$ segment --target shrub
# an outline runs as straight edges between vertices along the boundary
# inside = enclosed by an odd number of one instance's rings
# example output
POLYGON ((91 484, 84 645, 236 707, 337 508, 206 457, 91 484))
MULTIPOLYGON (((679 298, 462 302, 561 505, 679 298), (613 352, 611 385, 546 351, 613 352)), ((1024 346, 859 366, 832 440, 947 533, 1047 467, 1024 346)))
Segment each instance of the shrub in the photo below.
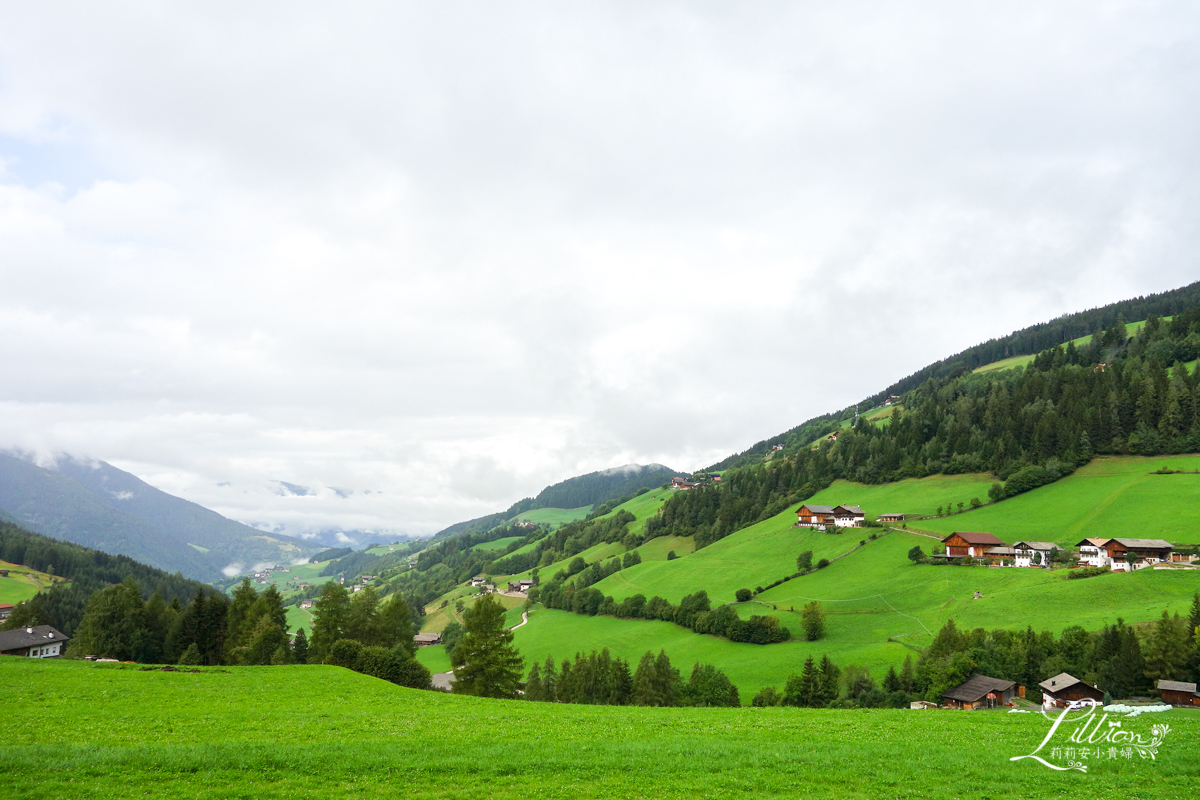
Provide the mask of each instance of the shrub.
POLYGON ((667 554, 667 560, 669 561, 678 558, 674 550, 670 550, 667 554))
POLYGON ((751 599, 752 595, 751 591, 746 588, 741 588, 736 591, 736 598, 739 603, 743 603, 748 601, 751 599))
POLYGON ((1106 565, 1101 567, 1086 567, 1068 571, 1064 578, 1069 580, 1074 579, 1087 578, 1092 577, 1110 572, 1110 567, 1106 565))
POLYGON ((751 704, 752 707, 772 707, 782 705, 783 697, 773 686, 767 686, 760 690, 754 697, 751 704))
POLYGON ((823 558, 818 561, 817 565, 817 569, 822 569, 826 567, 831 563, 827 558, 823 558))
POLYGON ((356 671, 363 649, 363 645, 357 641, 349 639, 340 639, 333 643, 325 660, 326 664, 343 667, 356 671))
POLYGON ((825 613, 819 601, 811 601, 801 611, 806 639, 810 641, 815 641, 823 637, 825 625, 825 613))

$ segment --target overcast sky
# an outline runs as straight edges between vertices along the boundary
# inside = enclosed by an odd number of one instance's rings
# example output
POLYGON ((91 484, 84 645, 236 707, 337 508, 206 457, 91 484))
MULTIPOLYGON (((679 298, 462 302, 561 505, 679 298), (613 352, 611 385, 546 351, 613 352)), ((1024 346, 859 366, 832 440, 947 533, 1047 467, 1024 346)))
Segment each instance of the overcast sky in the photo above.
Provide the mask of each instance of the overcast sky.
POLYGON ((296 531, 334 527, 424 533, 498 509, 565 477, 636 461, 694 470, 818 414, 844 407, 933 361, 993 336, 1079 309, 1188 284, 1199 277, 1200 6, 1192 2, 1038 2, 995 5, 945 3, 7 3, 0 13, 0 445, 100 458, 239 520, 296 531), (279 479, 312 488, 308 497, 279 494, 279 479))

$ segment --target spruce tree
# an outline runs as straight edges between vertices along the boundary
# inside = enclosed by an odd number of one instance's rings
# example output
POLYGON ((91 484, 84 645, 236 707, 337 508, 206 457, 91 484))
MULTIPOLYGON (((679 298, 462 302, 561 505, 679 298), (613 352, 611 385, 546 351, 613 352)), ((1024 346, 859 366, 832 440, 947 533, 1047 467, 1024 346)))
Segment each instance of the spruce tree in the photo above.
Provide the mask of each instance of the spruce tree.
POLYGON ((523 699, 533 702, 542 702, 545 698, 544 688, 540 675, 540 669, 538 663, 534 661, 525 684, 523 699))
POLYGON ((293 645, 294 657, 295 664, 308 664, 308 643, 307 636, 304 629, 300 628, 297 632, 293 645))
POLYGON ((505 628, 505 608, 491 595, 485 595, 479 599, 465 615, 464 625, 465 633, 456 646, 451 661, 455 674, 452 691, 457 694, 464 694, 482 697, 505 698, 516 698, 523 671, 523 659, 512 645, 513 634, 505 628))

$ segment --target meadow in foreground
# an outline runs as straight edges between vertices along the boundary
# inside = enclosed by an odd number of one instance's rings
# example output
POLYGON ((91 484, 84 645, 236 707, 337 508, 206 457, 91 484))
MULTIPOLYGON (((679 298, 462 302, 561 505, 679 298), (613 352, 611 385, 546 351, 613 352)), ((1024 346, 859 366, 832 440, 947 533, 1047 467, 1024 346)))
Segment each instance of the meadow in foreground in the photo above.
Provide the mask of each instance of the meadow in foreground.
POLYGON ((0 748, 0 783, 9 797, 293 797, 351 795, 358 797, 796 797, 1192 797, 1200 771, 1200 712, 1176 710, 1155 718, 1172 728, 1156 759, 1104 760, 1091 764, 1087 773, 1055 772, 1031 761, 1008 760, 1035 748, 1050 726, 1040 715, 951 711, 755 709, 666 709, 560 705, 485 700, 409 690, 334 667, 234 667, 169 673, 137 666, 0 658, 0 674, 12 707, 28 710, 20 725, 10 726, 0 748))

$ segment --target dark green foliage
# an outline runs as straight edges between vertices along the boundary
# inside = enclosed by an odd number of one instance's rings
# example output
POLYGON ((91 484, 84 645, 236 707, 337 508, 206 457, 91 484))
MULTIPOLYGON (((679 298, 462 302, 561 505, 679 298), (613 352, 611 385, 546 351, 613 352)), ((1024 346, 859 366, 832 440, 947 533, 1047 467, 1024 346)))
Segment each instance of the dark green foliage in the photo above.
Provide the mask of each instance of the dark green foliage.
POLYGON ((1093 577, 1109 573, 1112 569, 1107 565, 1100 567, 1084 567, 1068 571, 1063 577, 1069 580, 1093 577))
POLYGON ((60 541, 28 531, 10 523, 0 521, 0 560, 65 577, 70 583, 56 585, 19 605, 12 615, 0 625, 0 629, 10 629, 23 626, 49 624, 68 635, 74 635, 84 615, 88 602, 94 592, 132 577, 136 583, 141 597, 147 598, 156 593, 169 604, 173 602, 186 603, 202 588, 203 584, 144 565, 126 556, 115 556, 74 544, 60 541))
POLYGON ((683 687, 679 671, 672 667, 664 650, 656 658, 649 650, 642 658, 633 677, 633 699, 635 705, 644 706, 668 707, 680 705, 683 687))
POLYGON ((134 661, 143 659, 146 646, 146 619, 143 601, 139 595, 136 583, 130 577, 123 582, 96 592, 91 600, 75 638, 68 649, 71 656, 93 655, 125 661, 134 661))
POLYGON ((820 640, 824 634, 825 628, 825 612, 821 604, 817 601, 812 601, 803 607, 801 614, 805 631, 805 638, 810 641, 820 640))
POLYGON ((309 563, 315 564, 322 562, 335 560, 349 555, 354 552, 353 548, 345 547, 347 548, 331 548, 319 552, 310 558, 309 563))
POLYGON ((752 596, 751 590, 743 588, 736 591, 735 596, 737 601, 740 603, 748 602, 752 596))
POLYGON ((827 558, 821 558, 817 563, 817 569, 823 569, 828 566, 829 566, 830 562, 827 558))
POLYGON ((322 588, 320 597, 314 602, 312 634, 309 644, 311 661, 322 663, 334 643, 347 637, 350 614, 350 603, 348 594, 342 586, 335 582, 328 582, 322 588))
POLYGON ((453 621, 446 625, 442 633, 442 642, 447 655, 451 654, 464 632, 464 629, 460 623, 453 621))
POLYGON ((696 663, 683 693, 683 705, 701 707, 740 707, 740 702, 738 690, 721 670, 711 665, 696 663))
POLYGON ((296 664, 304 664, 308 663, 308 643, 306 634, 303 628, 298 630, 293 643, 293 658, 296 664))
POLYGON ((364 651, 363 645, 355 640, 347 639, 339 639, 330 646, 324 660, 325 664, 342 667, 352 670, 358 670, 361 657, 364 651))
POLYGON ((807 572, 812 569, 813 553, 810 549, 801 553, 797 558, 797 570, 801 573, 807 572))
POLYGON ((810 655, 806 660, 800 675, 790 675, 786 683, 782 701, 784 705, 799 707, 824 707, 827 702, 824 697, 821 685, 821 677, 818 667, 810 655))
POLYGON ((761 689, 753 698, 751 704, 752 707, 771 707, 783 705, 783 696, 773 687, 769 686, 761 689))
POLYGON ((907 555, 908 559, 914 563, 920 563, 924 561, 926 557, 924 552, 919 545, 916 545, 909 550, 907 555))
MULTIPOLYGON (((398 685, 416 689, 429 689, 431 685, 431 675, 427 668, 418 662, 407 648, 400 646, 389 648, 374 646, 362 647, 358 656, 356 670, 368 675, 392 682, 398 685)), ((340 642, 334 645, 336 651, 340 642)))
POLYGON ((202 664, 202 658, 197 644, 193 642, 187 648, 179 658, 177 663, 180 665, 194 666, 202 664))
POLYGON ((678 558, 674 550, 670 550, 667 554, 667 560, 669 561, 678 558))
POLYGON ((209 590, 199 592, 174 620, 163 647, 164 659, 169 663, 174 661, 194 643, 197 647, 202 664, 212 666, 224 663, 225 645, 229 600, 224 594, 209 590))
POLYGON ((464 633, 454 649, 450 659, 455 672, 454 693, 497 698, 515 698, 521 680, 523 660, 512 645, 513 634, 504 627, 505 608, 491 595, 485 595, 477 600, 472 608, 465 613, 464 633))

